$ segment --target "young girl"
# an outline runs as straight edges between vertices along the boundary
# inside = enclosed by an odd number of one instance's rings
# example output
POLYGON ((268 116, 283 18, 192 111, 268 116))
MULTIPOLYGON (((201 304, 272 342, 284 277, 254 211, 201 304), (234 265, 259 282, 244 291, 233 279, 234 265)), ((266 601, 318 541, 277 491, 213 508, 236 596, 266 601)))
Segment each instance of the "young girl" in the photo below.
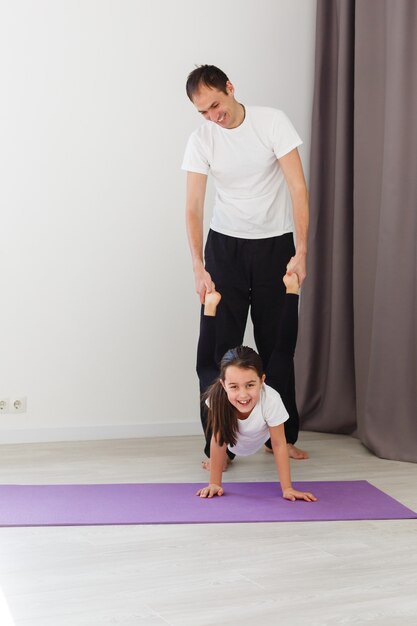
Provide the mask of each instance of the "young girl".
MULTIPOLYGON (((209 426, 212 431, 210 450, 210 481, 208 486, 199 490, 196 495, 203 498, 223 495, 222 474, 227 464, 227 450, 234 455, 246 456, 254 453, 270 438, 280 481, 283 497, 292 501, 299 499, 307 501, 316 501, 316 497, 308 492, 301 492, 294 489, 291 484, 289 460, 283 423, 289 418, 278 391, 264 383, 266 376, 260 356, 252 349, 244 346, 240 346, 227 351, 220 364, 220 377, 210 386, 205 395, 209 413, 209 426)), ((281 318, 277 344, 274 349, 269 365, 276 374, 274 385, 280 390, 286 387, 296 343, 298 323, 298 300, 299 286, 297 274, 286 274, 283 279, 286 289, 285 303, 281 318)))

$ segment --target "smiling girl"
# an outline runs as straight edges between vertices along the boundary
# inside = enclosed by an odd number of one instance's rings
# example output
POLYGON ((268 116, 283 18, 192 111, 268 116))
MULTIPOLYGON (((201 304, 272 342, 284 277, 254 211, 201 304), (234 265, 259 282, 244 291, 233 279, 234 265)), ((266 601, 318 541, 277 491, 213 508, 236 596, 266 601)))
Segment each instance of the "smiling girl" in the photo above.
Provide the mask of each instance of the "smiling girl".
MULTIPOLYGON (((233 455, 245 456, 256 453, 270 437, 283 497, 292 501, 299 499, 307 501, 316 501, 314 494, 297 491, 292 487, 290 475, 290 466, 283 423, 288 419, 288 414, 278 392, 264 382, 266 377, 260 356, 252 348, 240 346, 227 351, 220 364, 220 376, 208 389, 205 396, 209 412, 209 426, 212 431, 210 450, 210 463, 206 465, 210 472, 210 481, 208 486, 199 490, 196 494, 203 498, 223 495, 222 474, 227 464, 227 451, 233 455)), ((283 279, 286 289, 285 301, 279 329, 278 340, 268 365, 274 373, 274 384, 280 391, 286 388, 297 337, 299 284, 297 274, 286 274, 283 279)))

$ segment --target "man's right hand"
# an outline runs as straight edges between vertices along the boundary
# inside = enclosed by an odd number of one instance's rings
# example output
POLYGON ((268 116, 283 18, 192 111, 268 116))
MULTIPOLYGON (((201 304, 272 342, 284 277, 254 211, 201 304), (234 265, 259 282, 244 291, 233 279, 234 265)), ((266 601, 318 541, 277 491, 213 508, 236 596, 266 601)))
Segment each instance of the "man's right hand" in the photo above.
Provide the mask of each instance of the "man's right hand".
POLYGON ((196 293, 199 294, 201 304, 204 304, 206 293, 210 293, 215 290, 215 286, 210 275, 202 265, 201 267, 195 270, 195 281, 196 293))

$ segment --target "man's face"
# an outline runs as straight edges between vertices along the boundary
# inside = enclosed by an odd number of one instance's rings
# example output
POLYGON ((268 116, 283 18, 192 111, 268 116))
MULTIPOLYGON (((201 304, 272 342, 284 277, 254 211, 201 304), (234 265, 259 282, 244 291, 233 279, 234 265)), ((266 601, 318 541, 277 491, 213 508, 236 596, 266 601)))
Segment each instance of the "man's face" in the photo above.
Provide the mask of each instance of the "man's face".
POLYGON ((204 118, 224 128, 234 128, 240 123, 241 107, 234 97, 234 87, 229 81, 226 86, 227 94, 219 90, 210 88, 205 85, 200 85, 199 91, 195 93, 192 100, 194 105, 204 118))

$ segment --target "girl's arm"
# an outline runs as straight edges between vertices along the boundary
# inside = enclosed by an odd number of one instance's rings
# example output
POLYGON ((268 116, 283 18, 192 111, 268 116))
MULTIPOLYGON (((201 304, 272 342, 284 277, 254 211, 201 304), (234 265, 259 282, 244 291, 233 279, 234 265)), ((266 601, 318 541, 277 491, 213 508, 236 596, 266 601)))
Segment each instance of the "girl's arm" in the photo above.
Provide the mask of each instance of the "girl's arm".
POLYGON ((284 498, 293 501, 299 499, 307 501, 316 501, 317 499, 314 495, 308 492, 303 492, 293 489, 291 482, 290 469, 290 465, 287 448, 284 427, 283 423, 273 427, 269 427, 270 436, 276 465, 281 486, 282 492, 284 498))
POLYGON ((224 494, 224 490, 222 486, 222 475, 224 466, 225 466, 227 454, 226 452, 227 444, 220 446, 216 441, 213 435, 212 438, 210 448, 210 481, 208 486, 197 491, 196 495, 204 498, 206 497, 210 498, 216 495, 220 496, 224 494))

